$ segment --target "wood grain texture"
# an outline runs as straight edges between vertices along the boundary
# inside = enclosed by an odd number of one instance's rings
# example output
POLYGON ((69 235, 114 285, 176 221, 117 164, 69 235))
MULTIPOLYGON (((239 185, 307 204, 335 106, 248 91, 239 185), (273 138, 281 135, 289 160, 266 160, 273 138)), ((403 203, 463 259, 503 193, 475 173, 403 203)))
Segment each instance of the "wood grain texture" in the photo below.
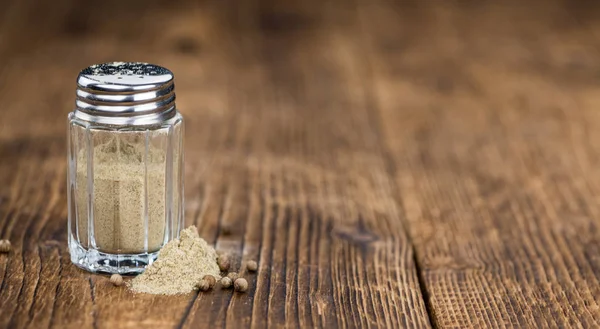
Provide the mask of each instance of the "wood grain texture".
POLYGON ((388 154, 412 241, 433 324, 438 327, 591 328, 600 322, 599 211, 599 105, 598 6, 590 2, 576 4, 565 1, 491 3, 459 2, 365 2, 360 5, 365 44, 373 72, 371 79, 388 154))
POLYGON ((429 319, 421 292, 411 244, 406 234, 383 153, 380 134, 362 77, 364 56, 354 38, 360 27, 354 2, 339 1, 323 4, 317 2, 221 1, 186 2, 134 1, 105 1, 92 5, 74 1, 39 2, 11 1, 0 15, 0 62, 0 94, 4 110, 0 112, 0 237, 12 240, 15 251, 0 257, 0 328, 121 328, 362 327, 430 327, 429 319), (237 268, 250 259, 259 260, 259 274, 246 274, 251 286, 247 294, 218 291, 173 297, 130 294, 126 289, 112 287, 106 277, 85 273, 72 266, 66 248, 65 119, 73 104, 74 78, 79 69, 93 63, 113 60, 141 60, 165 65, 175 72, 179 107, 186 119, 186 224, 197 224, 203 237, 220 249, 239 253, 237 268), (232 234, 223 234, 226 226, 232 234))
POLYGON ((0 256, 0 328, 99 328, 382 327, 532 327, 596 327, 600 321, 600 238, 599 223, 600 139, 599 92, 600 7, 592 2, 547 1, 453 2, 371 0, 295 1, 105 1, 92 5, 72 0, 47 2, 9 1, 0 13, 0 157, 0 237, 12 240, 14 252, 0 256), (245 274, 251 284, 248 294, 217 291, 175 297, 136 295, 110 285, 106 277, 85 273, 72 266, 66 248, 65 117, 73 105, 74 76, 83 66, 113 60, 141 60, 165 65, 175 71, 179 106, 186 119, 186 224, 197 224, 203 237, 220 249, 238 253, 237 269, 250 259, 259 260, 259 274, 245 274))

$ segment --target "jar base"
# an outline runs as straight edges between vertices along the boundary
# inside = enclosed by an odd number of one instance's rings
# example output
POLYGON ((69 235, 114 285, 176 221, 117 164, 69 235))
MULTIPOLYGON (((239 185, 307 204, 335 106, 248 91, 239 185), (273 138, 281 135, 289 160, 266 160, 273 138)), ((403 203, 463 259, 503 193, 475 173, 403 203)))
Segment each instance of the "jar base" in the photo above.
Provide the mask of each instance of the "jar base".
POLYGON ((158 252, 134 254, 112 254, 106 253, 93 249, 87 249, 82 246, 76 241, 72 241, 69 245, 69 250, 72 263, 76 266, 87 271, 95 273, 135 275, 140 274, 145 270, 147 266, 153 263, 157 258, 158 252))

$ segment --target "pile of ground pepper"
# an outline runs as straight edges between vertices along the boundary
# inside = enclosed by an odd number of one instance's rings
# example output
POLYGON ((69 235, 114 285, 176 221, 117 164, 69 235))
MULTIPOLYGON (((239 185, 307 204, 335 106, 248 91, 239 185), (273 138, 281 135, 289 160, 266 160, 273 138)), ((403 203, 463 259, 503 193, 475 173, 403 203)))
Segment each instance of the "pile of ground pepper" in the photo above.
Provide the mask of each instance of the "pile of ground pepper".
POLYGON ((186 229, 182 230, 180 234, 180 238, 171 241, 164 246, 160 251, 157 260, 148 267, 145 272, 132 280, 130 284, 130 289, 135 292, 144 293, 170 295, 188 293, 197 288, 196 285, 205 275, 211 275, 220 280, 220 271, 217 262, 217 254, 212 246, 208 245, 206 241, 199 237, 196 226, 191 226, 186 229))

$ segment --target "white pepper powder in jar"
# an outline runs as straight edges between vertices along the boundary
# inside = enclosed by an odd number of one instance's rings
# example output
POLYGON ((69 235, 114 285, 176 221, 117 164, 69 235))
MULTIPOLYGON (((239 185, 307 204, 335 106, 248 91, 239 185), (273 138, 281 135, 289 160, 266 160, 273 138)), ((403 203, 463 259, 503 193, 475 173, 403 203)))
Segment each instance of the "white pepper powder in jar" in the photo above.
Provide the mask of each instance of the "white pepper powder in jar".
POLYGON ((76 108, 69 116, 69 248, 73 264, 92 272, 124 273, 139 273, 156 258, 158 250, 169 241, 177 237, 182 226, 183 214, 183 119, 175 107, 173 73, 160 66, 144 63, 115 62, 91 66, 80 72, 78 79, 76 108))

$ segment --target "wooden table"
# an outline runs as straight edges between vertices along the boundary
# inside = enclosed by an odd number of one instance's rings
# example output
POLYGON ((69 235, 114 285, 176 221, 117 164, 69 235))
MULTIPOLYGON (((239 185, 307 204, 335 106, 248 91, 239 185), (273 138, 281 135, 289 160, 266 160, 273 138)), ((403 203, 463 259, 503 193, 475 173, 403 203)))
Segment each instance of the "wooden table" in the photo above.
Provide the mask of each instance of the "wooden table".
POLYGON ((0 237, 12 240, 13 252, 0 256, 0 328, 68 328, 415 327, 592 327, 600 324, 600 7, 592 2, 546 1, 390 1, 386 0, 278 1, 99 1, 14 1, 1 3, 0 30, 0 237), (75 75, 86 65, 113 60, 154 62, 168 67, 176 73, 178 105, 186 120, 186 225, 197 224, 203 237, 219 249, 233 251, 260 262, 259 275, 251 276, 248 294, 219 291, 173 297, 130 294, 126 289, 113 287, 105 277, 84 272, 71 265, 66 245, 65 131, 67 113, 74 108, 75 75), (223 225, 234 227, 231 235, 221 234, 223 225))

